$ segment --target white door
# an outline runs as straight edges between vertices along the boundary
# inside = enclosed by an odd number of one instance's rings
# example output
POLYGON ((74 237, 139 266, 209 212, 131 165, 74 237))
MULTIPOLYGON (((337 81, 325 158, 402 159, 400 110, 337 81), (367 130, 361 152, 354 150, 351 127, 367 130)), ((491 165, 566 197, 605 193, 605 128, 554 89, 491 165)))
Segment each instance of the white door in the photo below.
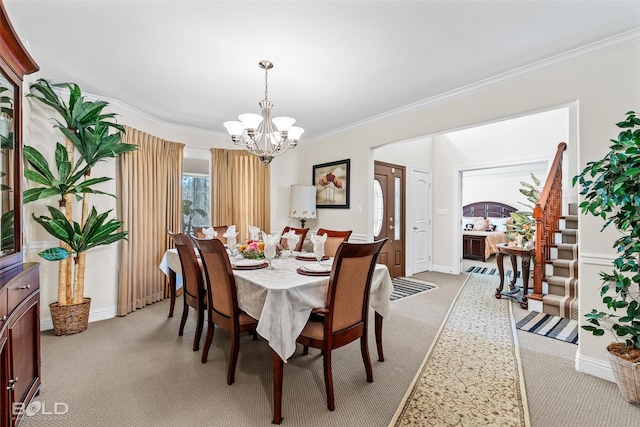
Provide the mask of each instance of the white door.
POLYGON ((431 245, 432 236, 431 221, 431 172, 413 169, 411 172, 411 199, 409 203, 411 207, 412 218, 411 222, 412 242, 412 274, 430 270, 432 269, 431 245))

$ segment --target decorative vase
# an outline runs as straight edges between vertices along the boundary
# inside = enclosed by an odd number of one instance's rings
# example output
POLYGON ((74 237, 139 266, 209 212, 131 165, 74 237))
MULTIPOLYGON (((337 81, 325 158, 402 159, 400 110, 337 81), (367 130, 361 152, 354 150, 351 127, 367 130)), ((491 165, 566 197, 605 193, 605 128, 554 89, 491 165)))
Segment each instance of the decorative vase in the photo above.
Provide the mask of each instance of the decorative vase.
POLYGON ((640 362, 632 362, 617 356, 610 351, 610 345, 607 349, 607 356, 610 362, 618 388, 626 401, 633 404, 640 404, 640 362))
POLYGON ((56 302, 49 304, 53 325, 54 334, 57 336, 70 335, 82 332, 87 329, 91 299, 89 298, 84 298, 82 303, 62 306, 56 302))

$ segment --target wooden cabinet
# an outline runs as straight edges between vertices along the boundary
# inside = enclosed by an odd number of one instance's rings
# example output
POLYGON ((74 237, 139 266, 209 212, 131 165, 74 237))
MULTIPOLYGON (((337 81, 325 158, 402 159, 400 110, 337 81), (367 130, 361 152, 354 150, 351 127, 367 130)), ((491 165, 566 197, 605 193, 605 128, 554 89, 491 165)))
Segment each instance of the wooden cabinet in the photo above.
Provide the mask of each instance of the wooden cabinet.
POLYGON ((23 47, 8 18, 4 6, 0 0, 0 183, 2 190, 0 194, 0 427, 19 425, 26 407, 37 393, 40 385, 39 274, 39 265, 35 263, 23 263, 22 220, 22 196, 21 179, 23 175, 22 160, 22 85, 24 76, 38 70, 38 66, 23 47))
POLYGON ((24 263, 0 272, 0 311, 3 305, 7 312, 0 317, 2 323, 0 331, 0 368, 2 403, 1 426, 17 425, 20 421, 25 408, 37 393, 41 384, 40 357, 39 263, 24 263))
POLYGON ((463 235, 463 259, 470 259, 474 260, 485 261, 484 257, 485 255, 485 236, 467 235, 463 235))

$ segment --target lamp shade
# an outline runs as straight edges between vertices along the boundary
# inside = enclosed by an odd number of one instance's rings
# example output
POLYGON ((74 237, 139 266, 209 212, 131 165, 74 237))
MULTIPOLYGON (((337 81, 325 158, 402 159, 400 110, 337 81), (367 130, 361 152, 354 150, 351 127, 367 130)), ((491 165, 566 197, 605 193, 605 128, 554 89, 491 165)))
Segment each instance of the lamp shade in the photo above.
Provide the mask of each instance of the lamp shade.
POLYGON ((316 218, 316 187, 312 185, 311 186, 299 185, 292 185, 291 188, 290 213, 291 218, 305 219, 316 218))

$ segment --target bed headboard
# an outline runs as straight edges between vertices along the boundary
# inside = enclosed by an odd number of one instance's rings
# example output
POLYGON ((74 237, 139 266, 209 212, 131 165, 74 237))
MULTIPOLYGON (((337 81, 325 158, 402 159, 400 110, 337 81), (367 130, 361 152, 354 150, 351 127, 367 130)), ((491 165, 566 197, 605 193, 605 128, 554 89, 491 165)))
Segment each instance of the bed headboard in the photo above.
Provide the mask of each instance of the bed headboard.
POLYGON ((487 201, 480 202, 477 202, 463 206, 463 217, 482 217, 487 218, 491 217, 496 218, 508 218, 512 212, 516 212, 518 209, 502 203, 487 201))

